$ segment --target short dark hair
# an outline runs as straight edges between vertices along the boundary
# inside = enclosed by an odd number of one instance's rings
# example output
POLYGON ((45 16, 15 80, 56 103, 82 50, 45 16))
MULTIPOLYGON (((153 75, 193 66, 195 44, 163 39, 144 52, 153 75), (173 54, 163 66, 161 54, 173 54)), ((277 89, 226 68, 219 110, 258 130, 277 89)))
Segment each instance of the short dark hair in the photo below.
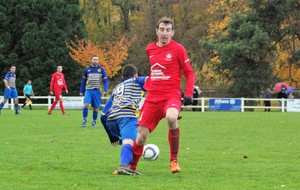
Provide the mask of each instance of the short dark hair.
POLYGON ((175 27, 174 24, 174 20, 170 18, 166 17, 162 17, 162 19, 161 17, 157 23, 156 27, 158 30, 160 23, 168 24, 171 24, 172 25, 172 29, 173 31, 175 27))
POLYGON ((125 65, 122 69, 122 75, 124 79, 134 77, 135 74, 137 74, 137 69, 134 65, 130 64, 125 65))
POLYGON ((93 55, 92 54, 91 59, 94 57, 99 57, 97 55, 93 55))

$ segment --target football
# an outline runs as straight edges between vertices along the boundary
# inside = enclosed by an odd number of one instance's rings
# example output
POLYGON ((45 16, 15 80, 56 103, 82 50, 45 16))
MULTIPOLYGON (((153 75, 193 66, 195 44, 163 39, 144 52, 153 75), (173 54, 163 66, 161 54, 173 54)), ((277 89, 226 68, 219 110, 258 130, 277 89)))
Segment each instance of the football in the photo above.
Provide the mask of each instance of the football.
POLYGON ((148 144, 146 145, 145 145, 143 150, 143 154, 142 154, 144 159, 150 161, 158 160, 157 159, 158 157, 160 152, 158 147, 154 144, 148 144))

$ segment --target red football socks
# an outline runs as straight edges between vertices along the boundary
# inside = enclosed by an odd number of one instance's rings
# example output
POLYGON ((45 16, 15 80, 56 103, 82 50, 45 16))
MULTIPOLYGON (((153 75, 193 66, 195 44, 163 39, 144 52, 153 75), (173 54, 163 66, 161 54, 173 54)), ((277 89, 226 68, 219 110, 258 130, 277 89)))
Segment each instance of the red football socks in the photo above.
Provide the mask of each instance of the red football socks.
POLYGON ((175 160, 177 160, 178 156, 179 145, 180 137, 180 132, 179 127, 174 130, 170 130, 169 128, 168 138, 169 140, 170 152, 170 161, 175 160))
POLYGON ((134 141, 133 148, 133 160, 129 167, 130 167, 130 169, 136 170, 137 165, 140 158, 142 156, 144 145, 140 146, 137 145, 136 141, 134 141))
POLYGON ((50 111, 49 109, 49 113, 51 113, 55 107, 57 103, 58 102, 54 101, 51 106, 50 111))
POLYGON ((59 101, 60 108, 62 113, 64 114, 65 113, 64 110, 63 102, 61 101, 59 101))

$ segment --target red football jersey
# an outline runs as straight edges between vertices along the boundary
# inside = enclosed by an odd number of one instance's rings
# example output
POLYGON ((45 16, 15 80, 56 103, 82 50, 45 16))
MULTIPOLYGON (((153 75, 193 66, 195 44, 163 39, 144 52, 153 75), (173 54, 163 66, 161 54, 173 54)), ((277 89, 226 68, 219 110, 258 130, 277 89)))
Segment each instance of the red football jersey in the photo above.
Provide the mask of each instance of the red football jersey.
POLYGON ((67 86, 64 78, 64 74, 62 73, 55 72, 52 76, 50 86, 50 92, 53 92, 53 88, 54 86, 54 91, 60 91, 64 88, 66 90, 67 90, 67 86))
POLYGON ((195 79, 195 76, 185 49, 182 45, 173 40, 172 39, 168 45, 161 47, 156 45, 157 40, 148 45, 146 48, 146 52, 148 56, 151 68, 151 73, 149 77, 144 86, 148 93, 154 95, 172 96, 175 92, 181 94, 180 86, 182 75, 182 71, 185 76, 186 80, 186 89, 185 96, 193 97, 193 91, 195 79))

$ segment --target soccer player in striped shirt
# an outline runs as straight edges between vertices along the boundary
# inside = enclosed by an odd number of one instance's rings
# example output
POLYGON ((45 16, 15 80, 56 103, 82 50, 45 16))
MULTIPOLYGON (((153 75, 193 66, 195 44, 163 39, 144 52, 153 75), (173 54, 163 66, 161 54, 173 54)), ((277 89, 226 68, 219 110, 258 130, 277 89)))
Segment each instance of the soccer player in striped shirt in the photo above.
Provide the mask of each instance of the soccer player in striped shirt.
POLYGON ((139 112, 139 106, 142 98, 144 94, 144 89, 143 87, 147 77, 138 77, 137 71, 136 67, 130 64, 128 64, 123 67, 122 72, 123 79, 121 83, 115 87, 109 100, 105 106, 102 112, 101 117, 101 121, 109 137, 110 141, 113 146, 117 146, 120 142, 122 145, 120 156, 120 167, 112 174, 121 175, 138 175, 141 174, 137 172, 128 168, 129 165, 132 161, 133 155, 133 151, 132 147, 137 134, 137 127, 139 112))
POLYGON ((93 108, 93 113, 92 117, 93 119, 92 123, 92 127, 95 127, 98 115, 98 110, 101 106, 102 104, 101 95, 102 95, 100 90, 101 88, 101 82, 103 82, 104 86, 103 92, 103 96, 107 96, 106 95, 108 88, 108 79, 105 71, 102 67, 98 65, 99 61, 99 57, 95 55, 93 55, 91 59, 91 65, 85 69, 81 83, 80 88, 80 96, 84 96, 84 105, 82 113, 83 116, 82 123, 81 127, 86 127, 87 121, 88 111, 90 104, 93 108))
POLYGON ((5 104, 8 100, 9 98, 13 98, 14 100, 14 104, 15 114, 17 115, 21 113, 18 110, 18 94, 16 88, 16 76, 15 71, 16 73, 16 67, 11 65, 10 70, 5 76, 4 81, 5 88, 4 93, 4 99, 0 104, 0 113, 5 104))

